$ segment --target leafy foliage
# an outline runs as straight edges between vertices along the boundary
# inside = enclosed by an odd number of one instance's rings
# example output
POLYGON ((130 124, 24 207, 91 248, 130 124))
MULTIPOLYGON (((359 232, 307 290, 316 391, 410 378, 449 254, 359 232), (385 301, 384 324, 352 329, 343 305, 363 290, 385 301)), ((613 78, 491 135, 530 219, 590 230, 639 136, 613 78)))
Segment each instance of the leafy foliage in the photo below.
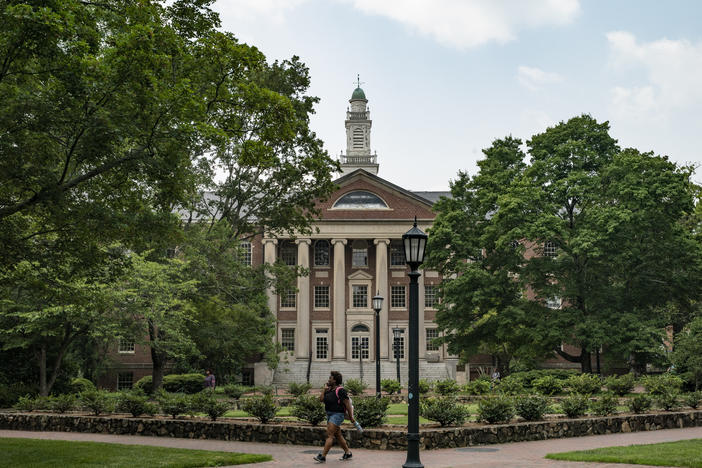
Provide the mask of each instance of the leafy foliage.
POLYGON ((535 379, 532 384, 533 389, 544 395, 553 395, 558 393, 562 391, 563 387, 562 380, 550 375, 548 375, 535 379))
POLYGON ((212 421, 215 421, 229 410, 229 406, 227 402, 217 400, 212 392, 205 390, 190 397, 191 401, 191 409, 202 412, 208 415, 212 421))
POLYGON ((244 399, 241 405, 241 409, 250 415, 258 419, 262 423, 266 423, 275 417, 278 407, 271 395, 264 395, 260 397, 257 396, 244 399))
POLYGON ((477 379, 472 381, 465 384, 464 389, 468 394, 475 395, 483 395, 488 393, 491 391, 492 385, 491 381, 484 379, 477 379))
POLYGON ((293 382, 288 385, 288 390, 290 394, 297 398, 308 393, 312 386, 308 383, 304 383, 298 384, 293 382))
POLYGON ((634 387, 636 379, 633 373, 629 373, 619 376, 611 376, 605 379, 605 384, 608 390, 619 396, 623 396, 632 391, 634 387))
POLYGON ((477 415, 479 420, 484 421, 491 424, 509 421, 514 415, 514 406, 510 397, 500 395, 495 396, 489 396, 480 400, 478 403, 477 415))
POLYGON ((600 377, 594 374, 581 374, 569 377, 566 382, 566 386, 573 392, 585 395, 590 395, 598 393, 601 391, 602 383, 600 377))
POLYGON ((116 404, 116 410, 122 412, 130 413, 134 417, 138 417, 144 414, 153 415, 157 412, 157 408, 153 403, 149 402, 148 397, 142 392, 138 390, 134 390, 130 391, 124 391, 119 394, 116 404))
POLYGON ((205 379, 205 376, 201 374, 170 374, 163 377, 163 386, 164 390, 171 392, 191 394, 199 393, 203 388, 203 383, 205 379))
MULTIPOLYGON (((382 379, 381 382, 381 390, 389 394, 400 393, 402 388, 401 384, 397 380, 391 379, 382 379)), ((422 393, 422 389, 420 384, 420 394, 422 393)))
POLYGON ((358 398, 354 398, 354 417, 361 426, 365 428, 377 427, 381 425, 386 416, 390 400, 386 397, 377 398, 375 397, 362 397, 358 398))
POLYGON ((469 414, 468 410, 461 404, 457 402, 455 396, 444 396, 444 397, 424 399, 420 401, 420 415, 425 418, 439 423, 442 427, 452 425, 461 426, 469 414))
POLYGON ((517 377, 508 376, 501 379, 496 386, 497 392, 507 395, 515 395, 523 393, 525 390, 521 380, 517 377))
POLYGON ((425 379, 420 379, 419 382, 419 392, 420 394, 424 394, 428 393, 432 390, 433 386, 433 384, 427 380, 425 379))
POLYGON ((222 392, 230 398, 237 400, 245 393, 246 393, 248 389, 242 385, 234 384, 229 384, 222 387, 222 392))
POLYGON ((90 390, 80 394, 79 397, 81 404, 92 411, 95 416, 98 416, 103 413, 110 412, 114 409, 114 403, 110 396, 109 392, 101 390, 90 390))
POLYGON ((52 410, 62 414, 68 411, 75 409, 77 404, 76 397, 74 394, 63 394, 56 396, 52 397, 50 401, 50 407, 52 410))
POLYGON ((658 393, 654 396, 654 400, 657 406, 662 409, 666 411, 671 411, 679 408, 680 404, 680 400, 679 398, 680 394, 678 390, 673 388, 670 388, 658 393))
POLYGON ((297 397, 293 403, 291 413, 291 415, 297 418, 308 422, 314 426, 325 420, 326 414, 323 403, 316 397, 312 395, 302 394, 297 397))
POLYGON ((590 403, 590 409, 593 414, 600 416, 605 416, 616 413, 618 401, 615 395, 611 393, 603 393, 602 395, 590 403))
POLYGON ((548 411, 550 406, 548 398, 540 395, 523 395, 515 398, 514 403, 514 407, 516 414, 528 421, 535 421, 543 419, 543 415, 548 411))
POLYGON ((685 379, 692 384, 691 386, 696 390, 702 389, 702 316, 693 319, 677 336, 675 340, 675 346, 672 355, 672 361, 676 368, 676 370, 685 379))
POLYGON ((88 379, 80 377, 82 378, 76 378, 72 379, 70 383, 71 389, 74 393, 80 393, 86 391, 92 390, 96 390, 96 388, 92 381, 88 379))
POLYGON ((589 406, 589 400, 588 396, 576 393, 571 393, 561 401, 561 407, 565 415, 570 418, 576 418, 585 415, 589 406))
POLYGON ((651 408, 652 404, 652 399, 650 395, 646 394, 637 394, 628 400, 628 407, 632 412, 637 413, 642 413, 647 411, 651 408))
POLYGON ((690 407, 690 408, 697 409, 702 401, 702 391, 696 391, 694 392, 690 392, 684 395, 683 396, 683 400, 684 404, 690 407))
POLYGON ((451 379, 444 379, 446 380, 435 381, 434 386, 435 392, 443 396, 454 396, 460 392, 460 387, 455 380, 451 379))
POLYGON ((344 388, 352 395, 362 395, 364 391, 368 386, 367 384, 359 379, 355 379, 347 379, 344 384, 344 388))
POLYGON ((184 414, 189 412, 191 408, 191 400, 186 394, 174 394, 166 392, 162 388, 157 397, 157 401, 162 412, 163 413, 169 415, 174 419, 179 415, 184 414))
POLYGON ((679 392, 683 384, 683 380, 679 377, 671 374, 661 374, 663 375, 651 376, 644 376, 641 380, 648 393, 655 396, 661 395, 672 391, 679 392))

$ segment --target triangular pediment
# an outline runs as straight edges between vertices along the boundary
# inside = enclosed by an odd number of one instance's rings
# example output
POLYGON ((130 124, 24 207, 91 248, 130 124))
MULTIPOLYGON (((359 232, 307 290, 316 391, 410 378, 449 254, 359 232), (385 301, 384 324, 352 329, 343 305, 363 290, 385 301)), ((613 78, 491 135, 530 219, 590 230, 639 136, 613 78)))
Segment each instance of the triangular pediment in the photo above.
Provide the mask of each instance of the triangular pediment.
POLYGON ((370 274, 365 271, 361 270, 357 270, 359 271, 356 271, 350 275, 348 277, 349 280, 371 280, 374 278, 370 274))

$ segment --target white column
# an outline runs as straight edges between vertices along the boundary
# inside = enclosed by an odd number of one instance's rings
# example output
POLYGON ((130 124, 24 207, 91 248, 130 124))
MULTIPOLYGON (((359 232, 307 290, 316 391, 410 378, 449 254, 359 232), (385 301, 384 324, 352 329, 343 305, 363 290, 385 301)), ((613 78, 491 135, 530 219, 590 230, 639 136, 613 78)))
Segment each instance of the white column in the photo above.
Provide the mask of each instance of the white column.
POLYGON ((418 282, 419 284, 418 292, 419 328, 419 358, 423 360, 426 356, 426 343, 425 320, 425 269, 418 269, 421 275, 418 282))
POLYGON ((390 239, 375 239, 374 242, 376 246, 376 265, 375 269, 376 281, 376 291, 372 292, 373 297, 377 291, 384 298, 383 305, 380 314, 380 355, 381 359, 387 359, 389 355, 388 330, 388 314, 390 299, 388 285, 388 247, 390 243, 390 239))
MULTIPOLYGON (((300 359, 309 359, 310 327, 310 276, 298 276, 297 285, 298 290, 297 301, 296 340, 295 346, 296 352, 296 357, 300 359)), ((311 239, 297 239, 296 243, 298 246, 298 265, 308 270, 310 264, 309 259, 309 247, 311 244, 311 239)))
MULTIPOLYGON (((265 238, 262 241, 264 248, 264 263, 270 264, 274 264, 276 259, 276 251, 277 239, 265 238)), ((268 299, 268 307, 272 314, 277 318, 278 305, 277 296, 272 285, 268 285, 266 292, 268 299)), ((270 277, 270 272, 266 275, 270 277)))
POLYGON ((345 247, 347 242, 346 239, 332 239, 331 241, 334 247, 334 275, 333 279, 334 283, 334 292, 333 327, 333 340, 332 338, 333 351, 332 355, 333 359, 345 359, 346 355, 346 308, 345 304, 346 288, 345 247))

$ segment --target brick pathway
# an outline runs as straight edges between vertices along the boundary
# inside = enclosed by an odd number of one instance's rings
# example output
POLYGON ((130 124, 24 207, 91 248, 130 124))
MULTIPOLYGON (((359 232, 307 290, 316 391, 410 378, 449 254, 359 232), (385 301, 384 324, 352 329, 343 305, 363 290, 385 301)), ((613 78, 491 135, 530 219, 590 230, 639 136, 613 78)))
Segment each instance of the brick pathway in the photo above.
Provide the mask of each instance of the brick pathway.
MULTIPOLYGON (((422 463, 428 468, 505 467, 577 467, 608 468, 643 467, 639 465, 565 462, 548 460, 543 458, 546 453, 622 445, 643 444, 698 438, 702 438, 702 427, 683 429, 678 429, 538 441, 425 451, 420 453, 422 463)), ((253 465, 259 468, 273 468, 311 466, 315 465, 311 457, 320 451, 319 447, 220 441, 150 437, 54 432, 36 432, 0 430, 0 437, 15 437, 62 440, 89 441, 227 451, 271 454, 275 461, 253 465)), ((339 461, 342 451, 335 446, 329 454, 326 466, 338 466, 362 468, 378 468, 401 467, 406 457, 404 452, 353 449, 353 460, 345 462, 339 461)))

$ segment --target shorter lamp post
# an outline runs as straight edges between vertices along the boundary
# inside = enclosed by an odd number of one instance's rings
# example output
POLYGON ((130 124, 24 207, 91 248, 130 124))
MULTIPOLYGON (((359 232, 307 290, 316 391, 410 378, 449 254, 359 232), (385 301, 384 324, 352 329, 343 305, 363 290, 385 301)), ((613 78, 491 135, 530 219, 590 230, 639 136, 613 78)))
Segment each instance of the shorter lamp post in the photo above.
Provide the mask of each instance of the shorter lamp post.
POLYGON ((380 398, 381 394, 381 385, 380 356, 380 330, 379 315, 382 308, 384 297, 380 295, 379 292, 372 298, 372 303, 375 314, 375 353, 376 375, 376 397, 380 398))
POLYGON ((401 385, 400 364, 400 351, 401 347, 400 344, 400 340, 401 336, 405 331, 401 328, 393 328, 393 334, 394 338, 393 343, 393 349, 395 354, 396 362, 396 370, 397 380, 401 385))
POLYGON ((418 279, 420 275, 418 268, 423 262, 425 247, 428 236, 417 227, 417 220, 415 216, 414 226, 403 235, 403 240, 406 262, 410 268, 409 313, 409 355, 408 378, 408 412, 407 457, 403 468, 424 468, 419 456, 419 444, 420 438, 419 427, 419 308, 418 279))

